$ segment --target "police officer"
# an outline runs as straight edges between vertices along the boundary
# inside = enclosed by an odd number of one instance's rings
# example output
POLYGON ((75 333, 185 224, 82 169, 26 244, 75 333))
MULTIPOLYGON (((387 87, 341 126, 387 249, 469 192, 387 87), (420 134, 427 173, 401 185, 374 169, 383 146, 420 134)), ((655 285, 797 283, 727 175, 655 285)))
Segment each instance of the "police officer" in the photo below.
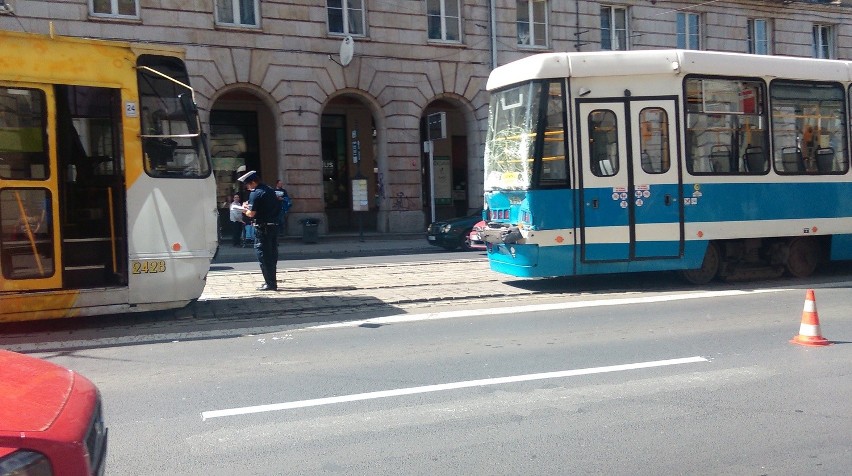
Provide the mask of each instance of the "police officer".
POLYGON ((260 182, 256 171, 250 171, 237 178, 251 191, 244 214, 254 220, 255 234, 255 240, 254 247, 264 279, 265 284, 256 289, 263 291, 277 291, 276 269, 278 258, 278 225, 277 221, 280 208, 280 203, 276 197, 274 190, 267 185, 260 182))

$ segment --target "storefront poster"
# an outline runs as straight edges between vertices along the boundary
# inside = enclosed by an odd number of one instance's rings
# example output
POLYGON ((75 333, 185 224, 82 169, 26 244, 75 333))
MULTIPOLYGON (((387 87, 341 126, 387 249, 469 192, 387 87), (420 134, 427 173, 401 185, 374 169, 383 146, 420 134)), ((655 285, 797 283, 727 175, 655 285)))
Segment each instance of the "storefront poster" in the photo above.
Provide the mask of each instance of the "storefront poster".
POLYGON ((434 159, 434 179, 435 201, 436 205, 452 205, 453 201, 452 194, 452 170, 451 161, 448 156, 436 156, 434 159))

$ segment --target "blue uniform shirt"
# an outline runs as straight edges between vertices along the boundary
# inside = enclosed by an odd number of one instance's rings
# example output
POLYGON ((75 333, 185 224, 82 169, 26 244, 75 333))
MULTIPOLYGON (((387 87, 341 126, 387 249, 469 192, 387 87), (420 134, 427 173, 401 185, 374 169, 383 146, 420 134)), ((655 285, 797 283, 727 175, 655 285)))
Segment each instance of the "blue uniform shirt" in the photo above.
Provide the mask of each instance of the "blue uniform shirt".
POLYGON ((264 184, 259 184, 251 193, 248 200, 248 209, 256 212, 254 217, 255 223, 262 224, 277 223, 278 215, 280 208, 280 203, 277 198, 273 189, 264 184))

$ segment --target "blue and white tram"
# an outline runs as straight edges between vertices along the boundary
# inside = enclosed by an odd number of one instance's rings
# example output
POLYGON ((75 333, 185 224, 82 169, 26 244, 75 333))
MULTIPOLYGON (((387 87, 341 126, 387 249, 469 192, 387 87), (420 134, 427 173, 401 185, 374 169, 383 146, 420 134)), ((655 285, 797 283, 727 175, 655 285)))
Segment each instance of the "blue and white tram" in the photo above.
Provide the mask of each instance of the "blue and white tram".
POLYGON ((852 62, 683 50, 647 50, 641 51, 539 54, 494 69, 486 85, 491 94, 485 155, 485 202, 489 227, 484 236, 490 244, 488 255, 492 270, 522 277, 560 276, 641 271, 680 270, 688 281, 700 284, 718 277, 781 275, 808 276, 824 260, 852 260, 852 182, 849 171, 849 108, 852 62))

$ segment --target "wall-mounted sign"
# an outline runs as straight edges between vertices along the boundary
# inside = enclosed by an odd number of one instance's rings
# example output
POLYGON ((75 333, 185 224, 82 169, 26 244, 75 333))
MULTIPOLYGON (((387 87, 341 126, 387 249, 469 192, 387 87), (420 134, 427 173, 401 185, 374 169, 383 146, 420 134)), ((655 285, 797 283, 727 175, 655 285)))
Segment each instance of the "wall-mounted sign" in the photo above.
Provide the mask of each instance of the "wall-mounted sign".
POLYGON ((435 201, 437 205, 452 205, 453 200, 452 195, 452 169, 450 157, 444 156, 436 156, 434 159, 434 179, 435 201))
POLYGON ((356 139, 352 140, 352 153, 353 163, 356 164, 360 162, 360 141, 356 139))
POLYGON ((440 112, 438 113, 434 113, 427 116, 428 140, 434 140, 445 139, 447 136, 446 121, 446 112, 440 112))

